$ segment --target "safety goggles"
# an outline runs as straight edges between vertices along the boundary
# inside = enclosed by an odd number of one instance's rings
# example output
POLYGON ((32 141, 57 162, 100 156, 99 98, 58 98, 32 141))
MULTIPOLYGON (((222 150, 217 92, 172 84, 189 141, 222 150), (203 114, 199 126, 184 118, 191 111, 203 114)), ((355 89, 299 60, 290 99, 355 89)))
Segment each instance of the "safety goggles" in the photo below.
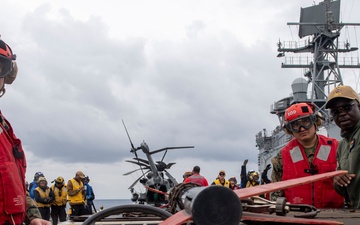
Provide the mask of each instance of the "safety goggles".
POLYGON ((291 131, 295 133, 301 132, 300 131, 302 127, 306 130, 310 129, 314 124, 315 120, 315 116, 308 116, 306 117, 300 118, 296 120, 292 121, 287 124, 287 128, 291 131))
POLYGON ((336 108, 332 108, 330 111, 330 115, 334 117, 337 117, 340 113, 341 112, 345 112, 347 113, 351 111, 354 104, 355 106, 355 103, 354 102, 350 104, 346 104, 340 107, 336 108))
POLYGON ((220 176, 225 176, 225 174, 223 173, 219 173, 220 176))
POLYGON ((6 77, 7 76, 11 73, 13 69, 12 60, 3 56, 0 55, 0 78, 6 77))

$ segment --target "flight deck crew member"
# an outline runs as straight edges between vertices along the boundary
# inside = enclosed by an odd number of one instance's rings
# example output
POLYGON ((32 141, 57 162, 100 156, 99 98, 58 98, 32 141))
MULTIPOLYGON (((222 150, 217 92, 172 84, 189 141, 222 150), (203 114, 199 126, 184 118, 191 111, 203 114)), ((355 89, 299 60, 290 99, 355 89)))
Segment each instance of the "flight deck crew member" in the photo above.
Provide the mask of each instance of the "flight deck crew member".
POLYGON ((217 179, 214 180, 211 185, 222 185, 220 186, 228 187, 229 189, 230 183, 227 179, 226 181, 225 177, 226 175, 224 170, 220 170, 217 179))
POLYGON ((335 190, 345 197, 346 201, 349 201, 350 205, 353 209, 360 209, 360 160, 360 107, 359 105, 360 99, 357 93, 349 86, 338 86, 330 92, 325 108, 330 109, 330 114, 341 131, 341 137, 343 138, 339 143, 336 156, 337 160, 337 170, 348 170, 348 174, 337 176, 333 178, 335 190))
POLYGON ((39 177, 37 186, 34 190, 33 195, 34 193, 34 198, 43 219, 48 220, 50 220, 50 208, 51 204, 54 200, 55 199, 54 194, 51 189, 47 186, 47 181, 45 177, 39 177))
POLYGON ((189 182, 198 184, 202 186, 208 186, 208 182, 206 178, 204 176, 200 175, 200 167, 195 165, 192 171, 192 175, 185 179, 184 183, 189 183, 189 182))
POLYGON ((78 171, 77 173, 76 171, 75 177, 68 181, 67 185, 68 193, 68 200, 70 205, 71 211, 71 216, 78 216, 87 214, 87 211, 85 205, 85 195, 86 195, 85 191, 86 191, 84 187, 83 180, 85 177, 84 173, 82 171, 78 171))
MULTIPOLYGON (((0 224, 12 224, 19 225, 23 223, 24 221, 33 225, 51 225, 51 222, 41 219, 41 215, 35 203, 26 192, 25 181, 26 165, 27 167, 25 154, 23 150, 21 140, 17 138, 11 125, 0 112, 0 172, 1 176, 0 181, 0 197, 1 201, 0 214, 0 224)), ((5 84, 12 84, 16 77, 18 72, 18 68, 16 62, 16 56, 8 45, 4 41, 0 39, 0 98, 5 94, 5 84)))
MULTIPOLYGON (((292 179, 319 174, 336 170, 336 150, 339 142, 336 139, 327 137, 316 133, 317 127, 321 125, 321 120, 319 116, 314 114, 312 107, 306 103, 297 103, 286 109, 284 117, 285 121, 285 131, 295 137, 280 151, 276 157, 272 159, 273 167, 272 182, 292 179)), ((299 186, 284 190, 284 194, 287 200, 293 204, 306 204, 313 205, 318 208, 338 208, 343 206, 344 199, 334 189, 332 180, 331 178, 313 183, 299 186)), ((279 197, 283 193, 275 192, 279 197)))
POLYGON ((57 225, 59 220, 62 222, 66 221, 66 213, 67 193, 67 188, 64 182, 64 178, 60 176, 53 181, 54 182, 56 183, 51 186, 51 190, 52 190, 56 199, 52 202, 51 209, 51 216, 53 224, 53 225, 57 225))

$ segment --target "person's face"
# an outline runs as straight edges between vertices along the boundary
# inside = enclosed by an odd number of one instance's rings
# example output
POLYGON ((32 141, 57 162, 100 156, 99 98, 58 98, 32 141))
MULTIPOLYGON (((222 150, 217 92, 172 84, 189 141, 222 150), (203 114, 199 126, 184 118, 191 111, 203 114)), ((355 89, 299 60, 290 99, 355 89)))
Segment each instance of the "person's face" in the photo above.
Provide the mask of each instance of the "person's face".
POLYGON ((78 175, 77 174, 75 178, 78 182, 82 181, 82 178, 78 175))
POLYGON ((300 128, 299 132, 293 132, 293 136, 300 142, 306 142, 311 140, 315 137, 316 133, 316 130, 315 125, 313 125, 308 129, 306 129, 303 127, 300 128))
POLYGON ((356 126, 357 123, 360 119, 360 110, 359 103, 355 100, 347 99, 343 98, 333 99, 333 103, 330 109, 330 114, 333 118, 336 124, 341 130, 342 132, 351 130, 352 128, 356 126))
POLYGON ((225 178, 225 173, 219 173, 219 177, 218 175, 219 179, 224 180, 225 178))
POLYGON ((46 185, 46 181, 40 181, 39 184, 40 187, 45 187, 46 185))
POLYGON ((230 182, 233 187, 236 183, 234 182, 236 181, 231 180, 230 182))

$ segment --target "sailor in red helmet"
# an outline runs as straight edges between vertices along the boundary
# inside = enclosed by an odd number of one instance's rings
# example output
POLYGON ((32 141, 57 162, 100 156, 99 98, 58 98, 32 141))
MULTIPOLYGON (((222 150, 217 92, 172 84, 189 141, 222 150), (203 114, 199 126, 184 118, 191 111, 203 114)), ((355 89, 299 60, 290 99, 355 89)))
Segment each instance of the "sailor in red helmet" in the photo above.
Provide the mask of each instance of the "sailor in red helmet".
MULTIPOLYGON (((32 225, 51 225, 51 222, 43 220, 35 204, 32 200, 26 193, 25 180, 26 164, 26 160, 20 139, 16 137, 10 124, 0 112, 0 196, 0 225, 18 225, 23 224, 24 220, 32 225)), ((15 79, 18 71, 16 62, 15 61, 16 57, 12 52, 11 48, 3 41, 0 38, 0 98, 5 94, 5 84, 11 84, 15 79)))
MULTIPOLYGON (((319 115, 315 114, 311 106, 306 103, 297 103, 289 107, 285 112, 284 118, 285 122, 284 130, 295 137, 280 151, 276 157, 272 159, 273 165, 272 180, 273 182, 292 179, 301 177, 310 176, 316 174, 328 172, 336 170, 336 150, 339 142, 336 139, 327 137, 316 133, 322 121, 319 115)), ((309 184, 287 189, 282 193, 275 193, 279 196, 284 195, 289 202, 293 204, 307 204, 312 205, 318 208, 338 208, 343 207, 344 201, 343 197, 338 194, 334 189, 332 179, 329 179, 309 184)))

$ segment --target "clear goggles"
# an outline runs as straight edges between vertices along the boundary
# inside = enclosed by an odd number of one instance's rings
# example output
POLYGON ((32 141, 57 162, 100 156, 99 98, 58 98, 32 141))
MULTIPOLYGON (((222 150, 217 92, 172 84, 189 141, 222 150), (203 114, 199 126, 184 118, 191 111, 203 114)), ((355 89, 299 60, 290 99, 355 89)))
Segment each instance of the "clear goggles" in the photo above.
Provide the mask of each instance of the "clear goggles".
POLYGON ((301 132, 300 131, 302 127, 306 130, 310 129, 314 124, 315 122, 315 118, 317 118, 313 115, 309 116, 308 116, 297 119, 287 123, 286 128, 287 126, 287 129, 295 133, 301 132))
POLYGON ((0 78, 6 77, 6 76, 10 75, 13 69, 13 64, 12 60, 8 58, 1 55, 0 56, 0 78))

